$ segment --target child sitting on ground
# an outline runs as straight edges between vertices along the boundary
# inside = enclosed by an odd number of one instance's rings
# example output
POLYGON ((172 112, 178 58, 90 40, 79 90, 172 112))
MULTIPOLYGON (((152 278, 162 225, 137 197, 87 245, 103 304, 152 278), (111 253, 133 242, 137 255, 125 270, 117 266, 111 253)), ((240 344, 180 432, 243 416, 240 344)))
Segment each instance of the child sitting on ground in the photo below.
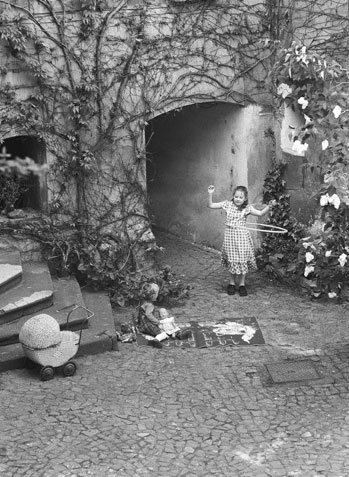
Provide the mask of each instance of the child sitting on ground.
POLYGON ((162 348, 161 340, 162 341, 171 337, 179 339, 186 339, 191 336, 191 332, 188 330, 181 331, 177 326, 175 331, 171 331, 167 334, 166 327, 169 331, 168 324, 168 320, 173 321, 166 310, 162 312, 162 317, 159 310, 154 304, 158 297, 159 287, 156 283, 148 283, 143 286, 142 294, 143 300, 141 305, 140 305, 136 322, 136 328, 140 333, 152 336, 153 338, 146 343, 149 345, 158 348, 162 348), (162 319, 166 320, 166 323, 160 324, 162 319))

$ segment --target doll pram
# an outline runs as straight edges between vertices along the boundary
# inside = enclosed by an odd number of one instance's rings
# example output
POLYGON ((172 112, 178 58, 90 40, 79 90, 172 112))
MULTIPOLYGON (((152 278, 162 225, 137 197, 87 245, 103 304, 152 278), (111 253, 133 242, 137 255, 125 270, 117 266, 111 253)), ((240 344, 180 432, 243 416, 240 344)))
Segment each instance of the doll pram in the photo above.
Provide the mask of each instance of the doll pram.
POLYGON ((46 381, 50 380, 54 377, 56 369, 61 369, 64 376, 73 376, 76 371, 76 364, 71 360, 77 353, 80 345, 83 326, 94 314, 86 308, 80 305, 75 305, 67 315, 66 328, 69 328, 69 320, 73 312, 80 308, 84 309, 87 313, 86 319, 81 322, 81 327, 78 333, 72 331, 66 330, 61 331, 59 324, 54 318, 47 314, 39 314, 29 319, 22 327, 19 334, 19 340, 22 345, 25 356, 32 362, 40 366, 40 376, 41 380, 46 381))

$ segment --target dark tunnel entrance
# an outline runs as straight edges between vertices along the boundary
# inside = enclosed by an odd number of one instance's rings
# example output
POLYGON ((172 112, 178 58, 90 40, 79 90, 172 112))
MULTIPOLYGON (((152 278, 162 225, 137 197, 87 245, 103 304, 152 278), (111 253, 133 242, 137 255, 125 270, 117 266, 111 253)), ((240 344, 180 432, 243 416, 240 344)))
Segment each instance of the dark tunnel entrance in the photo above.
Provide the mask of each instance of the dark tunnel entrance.
MULTIPOLYGON (((206 206, 208 185, 213 182, 229 189, 231 180, 230 171, 233 161, 238 168, 238 160, 232 153, 232 135, 240 132, 242 108, 236 105, 227 103, 210 102, 192 105, 157 116, 148 122, 146 129, 147 185, 149 211, 155 235, 157 229, 164 230, 189 240, 215 246, 220 246, 223 224, 223 220, 220 214, 210 214, 206 206)), ((246 158, 241 155, 241 162, 246 158)))
MULTIPOLYGON (((33 209, 39 211, 45 210, 47 202, 47 196, 46 185, 40 177, 31 173, 27 176, 13 177, 7 180, 2 177, 2 180, 9 193, 14 195, 14 188, 18 187, 19 193, 15 195, 17 198, 12 205, 16 209, 33 209)), ((28 157, 41 165, 46 163, 46 152, 44 142, 35 137, 27 136, 15 136, 5 139, 1 147, 1 156, 9 159, 13 159, 17 158, 24 159, 28 157)), ((4 196, 0 206, 4 207, 4 196)))

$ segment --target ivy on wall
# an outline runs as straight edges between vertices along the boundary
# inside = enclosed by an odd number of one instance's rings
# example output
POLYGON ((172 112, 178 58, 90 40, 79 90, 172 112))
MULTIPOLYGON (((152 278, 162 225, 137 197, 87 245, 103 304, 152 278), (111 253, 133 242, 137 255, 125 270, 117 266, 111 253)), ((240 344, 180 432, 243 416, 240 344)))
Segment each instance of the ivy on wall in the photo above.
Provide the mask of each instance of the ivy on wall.
MULTIPOLYGON (((51 199, 47 217, 16 232, 38 238, 52 256, 60 256, 66 267, 74 268, 80 260, 79 271, 89 277, 98 276, 102 283, 115 281, 115 273, 146 266, 145 256, 157 248, 149 232, 150 224, 146 208, 145 162, 146 158, 143 134, 148 118, 156 114, 196 102, 218 100, 227 100, 242 104, 253 100, 254 84, 247 95, 241 79, 255 83, 252 72, 256 66, 260 66, 265 44, 256 44, 250 54, 252 36, 264 34, 258 23, 259 10, 250 11, 248 4, 241 3, 239 8, 217 2, 184 2, 180 5, 170 2, 167 6, 147 0, 141 6, 120 0, 116 2, 83 0, 71 2, 36 0, 30 3, 1 0, 1 55, 6 59, 1 70, 1 116, 0 139, 4 139, 13 130, 20 130, 45 142, 51 160, 48 176, 51 199), (27 96, 6 78, 31 86, 27 96)), ((259 70, 258 82, 262 80, 259 70)))

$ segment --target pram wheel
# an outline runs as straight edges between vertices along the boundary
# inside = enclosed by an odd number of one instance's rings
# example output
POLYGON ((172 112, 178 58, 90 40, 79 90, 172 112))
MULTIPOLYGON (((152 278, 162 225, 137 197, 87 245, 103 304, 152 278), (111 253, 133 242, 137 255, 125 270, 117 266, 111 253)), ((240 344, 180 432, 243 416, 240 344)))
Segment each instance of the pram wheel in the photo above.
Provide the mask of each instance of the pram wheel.
POLYGON ((41 368, 40 373, 40 377, 42 381, 47 381, 53 379, 55 372, 53 367, 51 366, 45 366, 41 368))
POLYGON ((67 377, 68 376, 72 376, 75 374, 76 370, 76 364, 72 361, 68 361, 63 367, 63 375, 67 377))

